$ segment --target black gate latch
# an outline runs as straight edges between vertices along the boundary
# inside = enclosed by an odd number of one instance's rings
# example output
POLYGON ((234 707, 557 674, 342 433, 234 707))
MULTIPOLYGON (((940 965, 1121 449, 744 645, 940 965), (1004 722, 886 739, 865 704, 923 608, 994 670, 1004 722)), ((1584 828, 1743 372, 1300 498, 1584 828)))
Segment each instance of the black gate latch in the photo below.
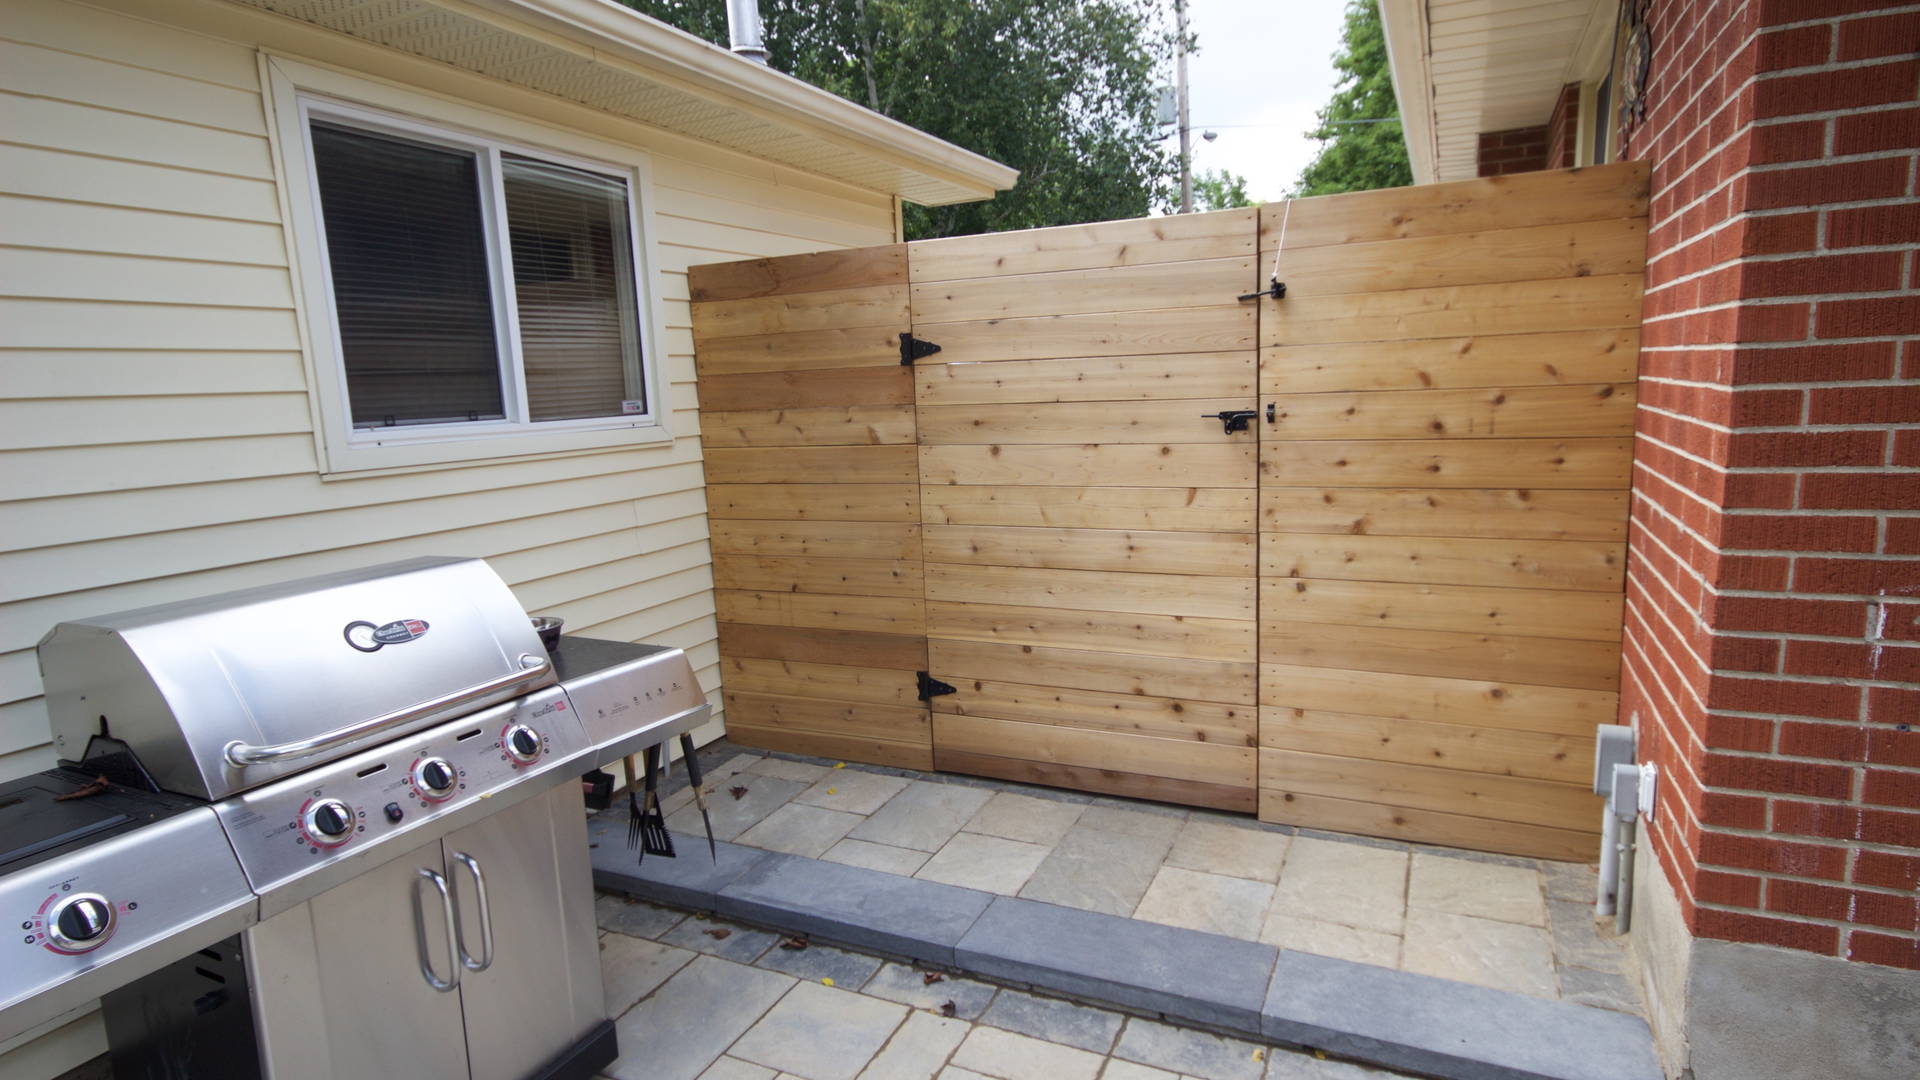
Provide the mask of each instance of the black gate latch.
POLYGON ((1257 416, 1257 412, 1253 410, 1224 410, 1217 413, 1201 414, 1202 418, 1217 419, 1223 423, 1224 433, 1230 434, 1248 429, 1249 422, 1257 416))
POLYGON ((929 701, 934 697, 954 694, 958 691, 953 685, 932 678, 928 671, 920 671, 916 673, 919 687, 918 699, 924 701, 929 701))
POLYGON ((1244 301, 1265 297, 1270 297, 1276 300, 1284 299, 1287 294, 1286 285, 1275 278, 1267 288, 1252 293, 1240 295, 1237 300, 1244 301))
POLYGON ((931 342, 919 339, 907 332, 900 332, 900 363, 904 366, 910 366, 917 360, 940 352, 942 347, 931 342))

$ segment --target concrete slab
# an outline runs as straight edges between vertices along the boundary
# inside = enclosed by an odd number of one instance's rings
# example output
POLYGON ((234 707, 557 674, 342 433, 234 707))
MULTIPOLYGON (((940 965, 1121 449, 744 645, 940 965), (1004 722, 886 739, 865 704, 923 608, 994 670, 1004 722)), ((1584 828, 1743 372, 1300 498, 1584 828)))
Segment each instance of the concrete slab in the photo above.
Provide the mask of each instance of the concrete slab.
POLYGON ((605 1070, 619 1080, 694 1080, 796 983, 789 976, 742 966, 707 955, 693 960, 616 1023, 618 1038, 624 1053, 605 1070))
POLYGON ((952 1003, 954 1018, 970 1022, 980 1016, 994 997, 998 987, 956 975, 922 971, 902 964, 888 963, 862 989, 863 993, 919 1009, 945 1014, 944 1005, 952 1003))
POLYGON ((901 1006, 816 983, 800 983, 789 992, 728 1050, 730 1056, 815 1080, 853 1080, 886 1043, 908 1012, 901 1006))
POLYGON ((1250 1032, 1259 1031, 1259 1015, 1270 972, 1278 951, 1271 946, 1131 919, 1012 898, 996 898, 956 948, 956 963, 963 969, 1064 994, 1250 1032))
POLYGON ((825 982, 831 979, 831 984, 846 989, 858 989, 878 970, 883 962, 876 958, 823 945, 811 944, 805 949, 772 948, 756 960, 756 966, 780 972, 813 982, 825 982))
POLYGON ((731 916, 858 947, 944 965, 954 964, 954 947, 983 911, 991 898, 989 894, 852 866, 769 852, 761 861, 722 889, 715 901, 716 909, 731 916))
POLYGON ((1103 1054, 1110 1050, 1125 1018, 1122 1014, 1056 998, 1042 997, 1011 989, 1002 989, 981 1019, 982 1023, 1049 1041, 1103 1054))
POLYGON ((1266 1069, 1264 1048, 1246 1041, 1170 1025, 1136 1017, 1128 1020, 1126 1028, 1113 1052, 1115 1058, 1149 1065, 1201 1080, 1261 1080, 1266 1069))
POLYGON ((1450 1080, 1663 1080, 1646 1023, 1627 1015, 1303 953, 1284 952, 1278 960, 1263 1010, 1261 1031, 1269 1039, 1450 1080))
POLYGON ((642 863, 625 846, 625 821, 602 814, 589 820, 590 854, 597 888, 685 909, 713 910, 718 890, 772 855, 766 851, 723 842, 716 845, 717 861, 708 856, 704 836, 673 834, 678 858, 649 857, 642 863))

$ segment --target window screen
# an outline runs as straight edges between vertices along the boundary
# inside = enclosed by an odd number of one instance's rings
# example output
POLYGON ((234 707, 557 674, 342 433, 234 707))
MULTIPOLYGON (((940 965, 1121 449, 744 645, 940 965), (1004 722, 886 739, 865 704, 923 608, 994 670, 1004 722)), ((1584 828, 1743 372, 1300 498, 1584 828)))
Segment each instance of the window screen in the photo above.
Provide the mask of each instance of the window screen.
POLYGON ((612 416, 645 410, 627 187, 623 182, 572 168, 503 154, 501 161, 529 420, 540 421, 612 416))
POLYGON ((497 419, 505 417, 476 157, 473 153, 422 144, 315 121, 311 126, 312 144, 353 426, 362 428, 497 419))

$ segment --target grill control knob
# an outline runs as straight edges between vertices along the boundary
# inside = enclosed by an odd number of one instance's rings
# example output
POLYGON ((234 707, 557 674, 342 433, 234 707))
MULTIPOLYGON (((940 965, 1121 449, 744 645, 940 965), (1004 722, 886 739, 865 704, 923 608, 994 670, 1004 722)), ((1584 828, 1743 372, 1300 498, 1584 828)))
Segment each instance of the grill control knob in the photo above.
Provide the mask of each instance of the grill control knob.
POLYGON ((354 814, 350 807, 339 799, 321 799, 307 811, 306 821, 310 834, 318 838, 331 841, 341 841, 347 838, 354 826, 354 814))
POLYGON ((530 727, 522 724, 515 724, 506 731, 503 741, 503 745, 508 754, 516 761, 523 763, 532 762, 539 757, 542 749, 541 740, 537 732, 530 727))
POLYGON ((58 902, 48 914, 48 936, 55 946, 69 952, 88 951, 104 944, 114 927, 116 917, 112 904, 99 894, 79 893, 58 902))
POLYGON ((442 799, 452 794, 457 784, 457 774, 453 766, 443 758, 430 757, 418 762, 413 772, 413 780, 423 795, 430 799, 442 799))

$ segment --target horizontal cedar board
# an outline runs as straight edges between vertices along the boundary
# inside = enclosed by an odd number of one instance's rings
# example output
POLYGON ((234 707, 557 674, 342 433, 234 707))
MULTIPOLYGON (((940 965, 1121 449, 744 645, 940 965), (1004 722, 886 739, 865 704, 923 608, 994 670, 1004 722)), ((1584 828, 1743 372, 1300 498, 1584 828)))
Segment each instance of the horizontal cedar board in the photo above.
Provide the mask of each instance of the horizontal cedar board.
POLYGON ((1233 746, 1255 746, 1258 715, 1256 708, 1240 705, 983 680, 962 680, 955 694, 934 698, 935 712, 1147 735, 1233 746))
POLYGON ((723 655, 721 662, 721 682, 728 690, 748 693, 780 695, 923 709, 919 701, 917 680, 913 672, 906 670, 766 659, 723 655))
POLYGON ((1399 291, 1261 301, 1260 345, 1269 346, 1376 341, 1593 329, 1623 329, 1640 325, 1642 275, 1632 274, 1539 281, 1410 289, 1399 291))
POLYGON ((838 596, 817 596, 793 593, 715 589, 717 616, 720 621, 748 624, 916 635, 924 635, 924 601, 917 598, 838 596))
POLYGON ((1251 433, 1228 434, 1215 414, 1224 410, 1250 409, 1254 405, 1250 397, 1209 399, 934 406, 921 405, 918 410, 919 439, 923 446, 970 444, 1227 444, 1252 441, 1251 433))
POLYGON ((1267 250, 1277 247, 1284 227, 1286 248, 1340 245, 1401 238, 1456 235, 1511 227, 1646 216, 1649 191, 1649 167, 1642 161, 1576 169, 1544 171, 1489 178, 1324 196, 1263 205, 1260 209, 1261 248, 1267 250))
POLYGON ((909 444, 915 443, 915 411, 912 405, 855 405, 734 411, 702 410, 700 417, 701 435, 707 448, 769 446, 811 446, 909 444))
POLYGON ((1212 308, 1181 308, 1115 313, 1047 316, 915 325, 916 336, 940 345, 943 351, 917 362, 923 364, 1246 350, 1258 344, 1255 305, 1230 303, 1212 308))
POLYGON ((1332 623, 1377 628, 1452 631, 1568 639, 1617 644, 1621 629, 1622 599, 1619 593, 1445 585, 1393 582, 1290 579, 1262 579, 1260 600, 1263 621, 1332 623))
POLYGON ((1062 608, 1076 610, 1253 620, 1256 616, 1253 577, 1231 577, 961 565, 928 562, 925 568, 927 600, 934 601, 1062 608))
MULTIPOLYGON (((1636 376, 1640 333, 1632 328, 1575 331, 1440 338, 1400 341, 1267 347, 1259 352, 1262 395, 1383 390, 1446 389, 1564 385, 1630 381, 1636 376)), ((700 391, 704 402, 708 391, 703 380, 700 391)))
POLYGON ((1593 771, 1593 735, 1560 735, 1268 706, 1260 710, 1259 739, 1262 747, 1440 767, 1569 783, 1590 781, 1593 771))
POLYGON ((1409 238, 1312 247, 1289 244, 1278 257, 1278 277, 1289 285, 1288 298, 1440 286, 1641 273, 1645 269, 1646 219, 1623 217, 1596 221, 1531 225, 1436 237, 1409 238))
POLYGON ((1256 625, 1253 621, 1155 615, 1124 615, 1043 608, 932 601, 927 606, 929 637, 1166 657, 1242 662, 1256 658, 1256 625))
MULTIPOLYGON (((1250 401, 1255 393, 1256 357, 1252 350, 1241 351, 941 364, 916 367, 917 399, 921 406, 1063 402, 1163 400, 1173 398, 1232 398, 1250 401)), ((707 391, 704 381, 700 389, 704 401, 707 391)))
POLYGON ((699 378, 697 389, 701 409, 714 411, 783 408, 843 407, 863 405, 912 405, 914 400, 913 369, 896 365, 888 367, 837 368, 808 371, 780 371, 761 374, 705 375, 699 378))
POLYGON ((1177 308, 1214 308, 1256 287, 1256 260, 1251 255, 1200 261, 1057 271, 1045 273, 952 280, 910 286, 910 300, 915 324, 1177 308))
POLYGON ((1635 383, 1465 389, 1288 394, 1266 398, 1276 417, 1274 423, 1258 425, 1262 439, 1423 439, 1452 438, 1629 436, 1634 431, 1635 383))
POLYGON ((692 329, 702 342, 724 338, 870 327, 904 326, 909 320, 907 286, 892 284, 724 301, 697 302, 692 305, 692 329))
POLYGON ((696 370, 702 380, 710 376, 877 367, 896 369, 900 366, 900 334, 908 329, 904 317, 898 323, 875 327, 859 327, 712 339, 696 332, 696 370))
POLYGON ((1209 213, 1143 218, 919 241, 909 244, 909 276, 914 283, 962 278, 973 278, 1253 255, 1255 248, 1256 210, 1249 208, 1209 213))
POLYGON ((727 738, 738 745, 836 760, 929 771, 935 767, 930 744, 755 727, 728 719, 727 738))
POLYGON ((862 522, 731 520, 720 519, 709 522, 714 555, 827 556, 838 558, 907 559, 917 562, 921 556, 921 527, 917 525, 862 522))
POLYGON ((1038 761, 1046 763, 1167 777, 1173 779, 1251 788, 1255 786, 1256 752, 1252 747, 1219 746, 1192 741, 1069 728, 1000 719, 939 714, 933 718, 934 742, 937 749, 1038 761))
POLYGON ((1434 676, 1606 691, 1618 690, 1619 644, 1505 635, 1352 626, 1267 619, 1262 626, 1259 657, 1265 662, 1332 669, 1434 676))
POLYGON ((1260 537, 1260 574, 1274 579, 1291 577, 1601 591, 1619 594, 1624 582, 1625 546, 1619 542, 1410 537, 1267 532, 1260 537))
POLYGON ((905 243, 692 266, 688 271, 690 298, 696 302, 735 300, 773 295, 826 291, 902 282, 906 279, 907 252, 905 243))
POLYGON ((927 644, 924 636, 874 632, 808 629, 723 622, 718 623, 718 646, 721 656, 895 669, 911 672, 927 669, 927 644))
POLYGON ((1260 700, 1263 705, 1550 734, 1590 739, 1597 724, 1614 722, 1619 695, 1607 691, 1528 685, 1522 683, 1372 672, 1268 663, 1260 665, 1260 700))
POLYGON ((829 480, 839 484, 898 484, 918 481, 917 448, 911 444, 882 446, 773 448, 718 448, 704 451, 706 475, 709 484, 776 484, 784 482, 802 483, 829 480))
POLYGON ((907 708, 859 702, 841 702, 816 699, 729 691, 724 696, 729 725, 737 723, 764 729, 810 731, 861 738, 882 739, 905 742, 921 742, 930 738, 928 713, 924 707, 907 708))
POLYGON ((1267 483, 1363 487, 1627 489, 1631 474, 1632 439, 1624 436, 1565 439, 1350 440, 1342 441, 1274 440, 1261 445, 1261 474, 1267 483))
POLYGON ((920 454, 920 477, 923 485, 993 485, 1052 487, 1181 485, 1203 480, 1208 486, 1254 488, 1256 481, 1256 448, 1250 435, 1242 434, 1240 442, 1212 444, 1105 444, 1050 446, 951 445, 923 447, 920 454))
POLYGON ((718 555, 712 560, 715 588, 853 596, 923 598, 923 584, 920 560, 742 555, 718 555))
POLYGON ((1151 656, 932 638, 928 643, 930 672, 944 680, 1008 680, 1035 685, 1247 705, 1256 702, 1255 665, 1165 656, 1151 656))
POLYGON ((1249 577, 1255 572, 1255 533, 1191 532, 1108 529, 1024 528, 928 525, 922 546, 928 562, 1046 568, 1249 577))
POLYGON ((716 519, 760 519, 776 524, 786 521, 818 521, 908 523, 920 520, 919 488, 912 484, 712 484, 710 471, 707 492, 709 517, 716 519))
POLYGON ((1566 861, 1585 862, 1593 860, 1598 838, 1594 833, 1519 823, 1263 788, 1259 794, 1259 817, 1261 821, 1408 841, 1566 861))
POLYGON ((1051 526, 1093 529, 1124 529, 1138 527, 1166 531, 1243 531, 1253 527, 1255 493, 1250 487, 1233 489, 1176 487, 1159 488, 1077 487, 927 486, 921 490, 921 501, 928 524, 1003 526, 1051 526))
POLYGON ((1625 538, 1629 497, 1627 491, 1492 489, 1323 488, 1282 486, 1272 482, 1260 488, 1262 530, 1375 535, 1620 541, 1625 538))
POLYGON ((1588 783, 1560 783, 1527 778, 1498 776, 1455 769, 1377 761, 1276 749, 1259 750, 1260 788, 1295 792, 1577 830, 1589 827, 1598 806, 1588 783))
POLYGON ((1013 781, 1144 800, 1250 813, 1256 811, 1256 790, 1232 785, 1206 784, 1111 770, 1092 769, 941 749, 935 749, 935 766, 939 771, 993 777, 1013 781))

